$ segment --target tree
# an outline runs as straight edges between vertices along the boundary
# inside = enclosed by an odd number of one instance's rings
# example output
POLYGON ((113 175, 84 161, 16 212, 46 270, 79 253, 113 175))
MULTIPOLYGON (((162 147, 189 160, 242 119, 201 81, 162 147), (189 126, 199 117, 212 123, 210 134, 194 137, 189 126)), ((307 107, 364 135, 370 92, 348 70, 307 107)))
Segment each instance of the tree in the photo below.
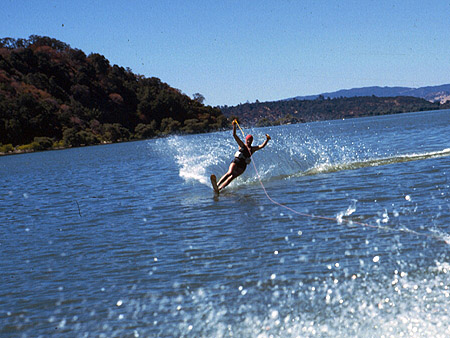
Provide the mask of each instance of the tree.
POLYGON ((120 141, 120 140, 124 141, 129 139, 130 137, 130 132, 120 124, 119 123, 115 123, 113 124, 106 124, 103 126, 104 130, 104 136, 107 141, 114 142, 120 141))
POLYGON ((90 61, 93 66, 98 74, 106 74, 110 66, 109 62, 104 56, 97 53, 93 53, 88 56, 88 61, 90 61))
POLYGON ((193 94, 193 100, 201 104, 203 104, 205 100, 205 98, 202 94, 198 93, 194 93, 196 94, 193 94))
POLYGON ((181 123, 178 121, 177 121, 170 117, 162 119, 161 123, 160 130, 162 133, 163 134, 169 134, 180 129, 181 123))
POLYGON ((153 120, 150 124, 143 124, 141 123, 136 126, 135 131, 135 137, 139 139, 151 138, 157 135, 156 121, 153 120))
POLYGON ((47 137, 35 137, 33 142, 35 151, 36 150, 46 150, 52 148, 53 144, 53 140, 51 138, 47 137))
POLYGON ((77 146, 81 145, 81 140, 80 140, 78 135, 77 134, 77 130, 74 128, 68 128, 63 131, 63 142, 66 147, 73 146, 77 146))

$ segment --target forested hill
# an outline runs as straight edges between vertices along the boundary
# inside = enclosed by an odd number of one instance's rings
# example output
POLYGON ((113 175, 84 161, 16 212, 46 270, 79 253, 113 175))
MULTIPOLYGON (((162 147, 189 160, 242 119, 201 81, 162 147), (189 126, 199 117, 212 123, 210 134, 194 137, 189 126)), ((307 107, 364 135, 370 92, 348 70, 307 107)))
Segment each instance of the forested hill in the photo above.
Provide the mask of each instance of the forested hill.
POLYGON ((135 74, 130 70, 110 63, 103 55, 94 53, 87 56, 82 50, 72 48, 67 44, 52 38, 32 35, 27 39, 17 39, 5 38, 0 40, 0 146, 9 144, 6 151, 21 144, 23 150, 84 145, 152 137, 174 132, 189 133, 211 131, 227 125, 226 119, 218 108, 203 105, 203 98, 201 94, 194 94, 194 100, 155 77, 148 78, 135 74))
POLYGON ((432 103, 421 98, 409 97, 374 97, 376 96, 344 98, 326 99, 322 96, 314 100, 288 100, 269 102, 259 102, 242 104, 231 107, 222 107, 222 111, 228 118, 237 118, 243 123, 247 125, 266 126, 291 123, 296 123, 369 116, 442 109, 450 109, 450 102, 441 105, 439 102, 432 103))

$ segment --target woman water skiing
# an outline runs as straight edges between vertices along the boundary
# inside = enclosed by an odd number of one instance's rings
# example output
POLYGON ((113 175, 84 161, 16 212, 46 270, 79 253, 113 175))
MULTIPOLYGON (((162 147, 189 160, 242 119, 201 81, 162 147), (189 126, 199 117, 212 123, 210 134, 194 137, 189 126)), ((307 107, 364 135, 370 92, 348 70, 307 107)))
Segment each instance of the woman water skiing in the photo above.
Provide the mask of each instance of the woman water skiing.
POLYGON ((218 191, 220 191, 230 184, 233 180, 239 176, 245 171, 246 167, 251 161, 251 157, 253 153, 264 148, 268 142, 272 138, 266 133, 266 139, 261 145, 257 146, 252 146, 253 139, 253 135, 247 135, 245 139, 245 143, 237 136, 236 129, 237 121, 235 120, 232 122, 233 126, 233 136, 239 146, 239 150, 236 152, 235 157, 230 165, 228 170, 226 174, 217 182, 218 191))

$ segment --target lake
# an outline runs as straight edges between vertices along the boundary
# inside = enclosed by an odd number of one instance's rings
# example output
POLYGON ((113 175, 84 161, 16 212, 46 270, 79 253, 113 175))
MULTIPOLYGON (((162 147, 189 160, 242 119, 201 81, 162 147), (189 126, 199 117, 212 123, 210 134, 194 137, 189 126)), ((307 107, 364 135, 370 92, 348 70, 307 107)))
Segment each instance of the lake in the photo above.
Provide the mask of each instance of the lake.
POLYGON ((237 149, 231 131, 165 138, 135 142, 0 157, 0 337, 413 337, 450 337, 450 110, 435 111, 242 130, 254 134, 255 144, 262 143, 267 132, 272 138, 267 147, 256 153, 246 172, 216 197, 209 183, 209 174, 224 175, 237 149))

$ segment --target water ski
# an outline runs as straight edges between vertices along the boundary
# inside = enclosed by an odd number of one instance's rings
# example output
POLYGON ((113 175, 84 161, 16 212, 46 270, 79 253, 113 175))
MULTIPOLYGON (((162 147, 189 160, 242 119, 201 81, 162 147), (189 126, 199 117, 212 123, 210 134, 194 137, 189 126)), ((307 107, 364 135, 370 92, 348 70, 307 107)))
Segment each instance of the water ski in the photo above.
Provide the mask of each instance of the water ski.
POLYGON ((216 194, 219 194, 219 190, 217 184, 217 179, 215 175, 213 173, 210 177, 211 183, 214 190, 216 194))

